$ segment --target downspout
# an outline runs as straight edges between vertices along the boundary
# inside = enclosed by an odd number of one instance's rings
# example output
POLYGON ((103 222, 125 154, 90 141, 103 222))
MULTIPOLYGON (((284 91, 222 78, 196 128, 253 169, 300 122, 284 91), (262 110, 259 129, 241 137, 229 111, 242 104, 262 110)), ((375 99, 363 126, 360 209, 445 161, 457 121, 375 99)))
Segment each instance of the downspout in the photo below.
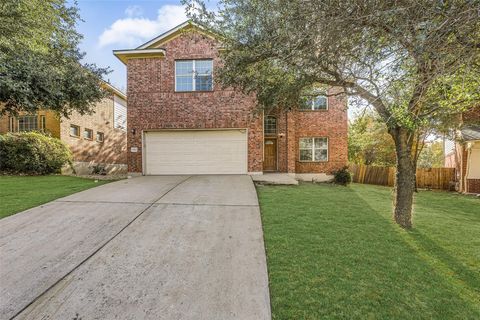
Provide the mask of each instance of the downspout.
POLYGON ((467 142, 467 156, 465 160, 466 160, 466 170, 463 183, 464 183, 464 192, 467 193, 468 193, 468 190, 467 177, 469 173, 470 165, 471 147, 472 146, 468 147, 469 145, 467 142))

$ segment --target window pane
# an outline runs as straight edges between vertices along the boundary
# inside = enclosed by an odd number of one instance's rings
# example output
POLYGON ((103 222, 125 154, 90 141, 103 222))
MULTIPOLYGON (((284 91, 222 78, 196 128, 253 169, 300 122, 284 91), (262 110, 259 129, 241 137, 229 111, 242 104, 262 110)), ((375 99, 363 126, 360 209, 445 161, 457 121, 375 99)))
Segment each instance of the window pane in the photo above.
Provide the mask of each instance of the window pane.
POLYGON ((316 110, 325 110, 327 107, 327 98, 324 96, 317 96, 313 101, 313 109, 316 110))
POLYGON ((73 125, 71 126, 70 127, 70 134, 73 136, 79 136, 79 127, 73 125))
POLYGON ((326 149, 328 147, 327 142, 327 138, 315 138, 315 148, 318 149, 326 149))
POLYGON ((306 97, 302 97, 300 102, 299 109, 302 110, 311 110, 312 108, 312 100, 306 97))
POLYGON ((38 120, 36 115, 29 115, 27 116, 20 116, 18 119, 18 130, 21 131, 34 131, 38 129, 38 120))
POLYGON ((176 75, 179 76, 192 76, 193 74, 193 61, 191 60, 187 61, 177 61, 175 62, 176 66, 176 75))
POLYGON ((84 132, 83 136, 84 136, 85 139, 92 139, 93 137, 93 131, 89 129, 85 129, 84 132))
POLYGON ((197 91, 211 91, 212 89, 212 76, 210 75, 206 75, 208 76, 197 76, 195 80, 196 80, 195 83, 196 88, 194 89, 197 91))
POLYGON ((303 161, 311 161, 312 159, 312 150, 311 150, 305 149, 307 150, 300 150, 300 160, 303 161))
POLYGON ((300 149, 303 149, 312 148, 312 138, 304 138, 300 139, 300 149))
POLYGON ((266 116, 264 122, 264 133, 267 134, 276 134, 277 132, 277 123, 276 118, 271 116, 266 116))
POLYGON ((195 70, 197 74, 202 75, 211 75, 213 70, 213 61, 211 60, 196 60, 195 63, 195 70))
POLYGON ((97 132, 96 140, 100 142, 103 142, 104 138, 104 134, 101 132, 97 132))
POLYGON ((316 149, 315 152, 315 161, 325 161, 329 160, 327 158, 328 153, 327 149, 316 149))
POLYGON ((182 77, 177 76, 176 83, 176 91, 193 91, 193 78, 189 76, 190 77, 180 76, 182 77))

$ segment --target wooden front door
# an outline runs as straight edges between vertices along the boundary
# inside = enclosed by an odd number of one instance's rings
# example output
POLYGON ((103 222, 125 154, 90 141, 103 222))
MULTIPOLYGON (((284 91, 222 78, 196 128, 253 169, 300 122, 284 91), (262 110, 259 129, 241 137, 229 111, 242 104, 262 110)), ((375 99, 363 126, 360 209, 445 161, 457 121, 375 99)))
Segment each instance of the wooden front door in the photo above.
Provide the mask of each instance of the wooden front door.
POLYGON ((277 139, 275 138, 265 138, 264 141, 264 158, 263 167, 264 171, 276 171, 277 169, 277 139))

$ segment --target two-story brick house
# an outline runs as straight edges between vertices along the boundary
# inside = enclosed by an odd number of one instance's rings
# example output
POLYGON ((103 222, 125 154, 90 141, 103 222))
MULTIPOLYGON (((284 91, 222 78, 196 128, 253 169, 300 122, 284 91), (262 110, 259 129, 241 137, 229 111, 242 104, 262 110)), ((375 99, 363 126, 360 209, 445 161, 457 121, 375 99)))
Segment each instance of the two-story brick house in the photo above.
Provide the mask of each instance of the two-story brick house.
POLYGON ((347 165, 347 122, 346 99, 343 95, 332 95, 337 89, 330 89, 327 96, 319 96, 296 108, 276 114, 265 114, 257 111, 256 99, 230 88, 224 89, 215 84, 214 71, 221 63, 220 53, 221 43, 213 34, 192 22, 188 21, 133 50, 115 50, 114 54, 127 66, 128 128, 128 172, 140 174, 259 174, 263 172, 287 172, 302 178, 325 178, 333 171, 347 165))
MULTIPOLYGON (((92 113, 82 115, 74 111, 68 118, 61 116, 50 110, 41 110, 33 114, 20 113, 17 117, 5 115, 0 118, 0 134, 8 132, 35 131, 41 131, 61 140, 69 146, 72 152, 74 161, 73 166, 77 174, 90 174, 94 166, 100 165, 109 173, 126 173, 127 169, 126 162, 126 146, 127 130, 126 115, 127 111, 126 96, 120 91, 108 83, 102 84, 109 94, 94 106, 92 113)), ((70 168, 65 168, 64 173, 70 173, 70 168)))

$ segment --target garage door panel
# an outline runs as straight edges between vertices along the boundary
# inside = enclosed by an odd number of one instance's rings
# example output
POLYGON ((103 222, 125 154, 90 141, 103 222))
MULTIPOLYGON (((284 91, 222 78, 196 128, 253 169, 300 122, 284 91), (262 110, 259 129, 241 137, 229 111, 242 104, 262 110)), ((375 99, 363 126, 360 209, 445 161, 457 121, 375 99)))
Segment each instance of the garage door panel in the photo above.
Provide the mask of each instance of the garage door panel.
POLYGON ((247 135, 246 130, 214 130, 210 131, 183 131, 149 132, 145 133, 145 156, 146 174, 243 174, 247 172, 247 135))

